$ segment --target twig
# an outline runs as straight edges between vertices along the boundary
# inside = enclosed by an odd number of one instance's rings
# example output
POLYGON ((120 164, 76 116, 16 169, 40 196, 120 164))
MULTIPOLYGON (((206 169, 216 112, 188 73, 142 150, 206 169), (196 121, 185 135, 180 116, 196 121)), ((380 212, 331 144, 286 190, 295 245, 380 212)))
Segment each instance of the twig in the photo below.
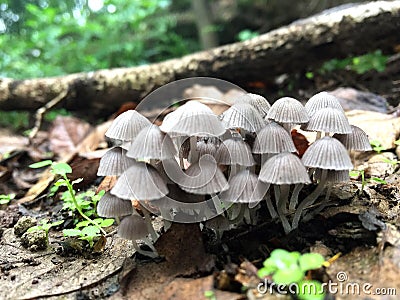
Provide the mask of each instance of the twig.
POLYGON ((65 87, 63 91, 50 101, 48 102, 43 106, 38 109, 35 114, 35 124, 31 131, 29 135, 29 141, 31 142, 34 137, 36 136, 39 130, 42 123, 43 115, 50 109, 59 103, 65 98, 68 93, 68 87, 65 87))

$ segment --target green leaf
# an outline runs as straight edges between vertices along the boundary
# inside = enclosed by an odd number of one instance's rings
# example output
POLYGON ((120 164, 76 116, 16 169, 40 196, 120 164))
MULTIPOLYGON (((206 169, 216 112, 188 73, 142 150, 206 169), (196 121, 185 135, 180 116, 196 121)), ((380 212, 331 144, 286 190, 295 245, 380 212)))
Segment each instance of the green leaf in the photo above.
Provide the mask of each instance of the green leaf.
POLYGON ((304 272, 297 266, 293 266, 292 268, 284 269, 279 270, 274 273, 272 277, 273 281, 278 284, 282 284, 289 285, 289 284, 297 282, 304 278, 304 272))
POLYGON ((91 223, 89 221, 85 220, 86 221, 81 221, 76 224, 75 227, 78 228, 87 226, 91 223))
POLYGON ((29 165, 30 168, 40 168, 52 165, 53 161, 51 160, 45 160, 40 162, 34 163, 29 165))
POLYGON ((36 231, 43 230, 42 226, 41 226, 37 225, 39 226, 34 226, 29 228, 27 231, 28 232, 32 232, 36 231))
POLYGON ((304 272, 310 270, 318 269, 321 267, 325 260, 322 255, 321 255, 317 253, 305 253, 299 258, 299 262, 301 270, 304 272))
POLYGON ((260 269, 259 269, 257 273, 258 277, 260 278, 264 278, 270 275, 276 271, 276 268, 273 268, 275 269, 265 267, 260 269))
POLYGON ((370 180, 373 181, 374 181, 380 184, 387 184, 387 182, 383 179, 376 177, 371 177, 370 180))
POLYGON ((358 177, 360 175, 360 171, 356 170, 353 170, 349 171, 349 176, 352 177, 358 177))
POLYGON ((72 173, 72 168, 66 163, 53 163, 52 166, 52 172, 55 174, 60 175, 64 175, 70 173, 72 173))
POLYGON ((298 293, 297 295, 299 299, 304 300, 323 300, 325 297, 325 293, 324 291, 321 283, 315 280, 303 280, 298 283, 298 293))
POLYGON ((77 236, 81 236, 84 234, 80 231, 82 230, 74 229, 64 229, 63 231, 63 235, 66 236, 71 236, 69 237, 77 236))
POLYGON ((98 225, 101 227, 108 227, 114 224, 114 219, 105 219, 98 225))
POLYGON ((96 236, 100 233, 100 229, 98 227, 94 226, 87 226, 82 229, 82 233, 87 236, 96 236))

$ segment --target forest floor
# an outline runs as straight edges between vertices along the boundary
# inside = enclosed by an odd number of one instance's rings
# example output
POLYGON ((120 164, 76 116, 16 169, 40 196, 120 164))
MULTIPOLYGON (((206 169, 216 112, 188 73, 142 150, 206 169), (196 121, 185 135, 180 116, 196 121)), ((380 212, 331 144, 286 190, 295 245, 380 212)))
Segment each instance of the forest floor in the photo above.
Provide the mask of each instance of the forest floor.
MULTIPOLYGON (((105 244, 97 238, 93 248, 81 240, 63 238, 62 229, 71 227, 75 217, 68 209, 63 209, 62 191, 50 196, 50 189, 56 178, 44 168, 32 169, 27 166, 33 162, 51 158, 69 163, 74 171, 69 179, 85 178, 74 187, 80 191, 94 191, 109 184, 96 176, 99 160, 107 145, 104 139, 104 133, 110 122, 94 126, 80 119, 69 117, 58 117, 30 143, 26 137, 4 130, 0 134, 0 151, 4 155, 0 161, 0 193, 6 195, 15 193, 15 199, 0 206, 0 299, 208 299, 250 299, 291 299, 287 296, 259 293, 257 287, 261 281, 256 275, 257 270, 273 249, 280 248, 292 251, 320 253, 327 259, 339 254, 330 264, 312 275, 314 279, 335 284, 337 288, 327 295, 327 299, 398 299, 400 292, 400 173, 399 168, 400 146, 396 145, 400 131, 400 119, 398 113, 399 81, 376 72, 354 78, 343 73, 330 78, 317 78, 292 87, 296 92, 282 91, 305 99, 320 90, 350 85, 358 89, 357 94, 351 94, 347 111, 350 123, 362 127, 375 140, 380 142, 373 151, 356 156, 355 164, 359 170, 365 170, 365 179, 355 175, 349 182, 334 185, 328 206, 309 221, 301 223, 298 229, 285 236, 279 222, 262 217, 253 225, 243 224, 237 228, 224 233, 219 241, 211 229, 200 230, 199 224, 175 224, 157 240, 155 246, 160 255, 158 259, 149 259, 136 253, 130 242, 117 237, 113 232, 114 225, 107 229, 109 233, 105 244), (15 234, 15 224, 23 215, 39 219, 47 218, 50 222, 63 219, 63 224, 54 226, 49 232, 49 245, 40 250, 40 245, 22 246, 20 237, 15 234), (369 94, 358 97, 360 90, 373 92, 387 98, 391 106, 382 111, 381 98, 369 94)), ((242 87, 260 93, 266 92, 273 99, 279 98, 278 93, 265 91, 268 84, 261 82, 249 83, 242 87)), ((162 220, 155 216, 154 225, 163 233, 162 220)), ((316 186, 309 186, 302 191, 301 196, 308 194, 316 186)), ((267 215, 266 208, 262 206, 263 214, 267 215)))

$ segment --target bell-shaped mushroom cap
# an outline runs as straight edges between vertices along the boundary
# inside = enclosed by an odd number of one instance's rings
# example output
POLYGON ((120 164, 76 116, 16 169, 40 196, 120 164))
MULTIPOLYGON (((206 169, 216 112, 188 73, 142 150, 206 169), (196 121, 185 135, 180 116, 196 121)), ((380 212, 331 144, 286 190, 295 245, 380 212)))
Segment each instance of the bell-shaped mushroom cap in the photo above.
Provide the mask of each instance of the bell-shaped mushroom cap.
POLYGON ((131 201, 124 200, 112 195, 108 192, 106 192, 99 201, 97 205, 97 214, 101 217, 117 217, 129 215, 133 213, 133 209, 131 201))
POLYGON ((257 175, 252 172, 248 170, 243 170, 238 173, 230 178, 228 182, 229 184, 229 189, 221 193, 220 197, 222 201, 238 203, 245 203, 258 202, 262 200, 267 190, 267 186, 263 183, 259 181, 257 175))
MULTIPOLYGON (((350 170, 327 170, 327 174, 326 181, 329 182, 335 183, 338 182, 345 182, 350 180, 349 171, 350 170)), ((322 176, 322 169, 316 169, 314 173, 314 178, 318 180, 320 180, 322 176)))
POLYGON ((219 164, 228 165, 233 165, 235 164, 243 166, 254 166, 255 162, 251 152, 250 146, 244 142, 242 138, 231 138, 224 141, 220 145, 217 151, 215 156, 216 160, 219 164))
POLYGON ((166 195, 168 191, 166 184, 155 168, 143 162, 134 162, 134 164, 130 167, 121 175, 112 189, 110 193, 122 199, 133 200, 149 200, 158 199, 166 195))
POLYGON ((281 126, 275 122, 271 122, 258 132, 258 133, 253 146, 253 153, 270 153, 293 152, 297 152, 296 148, 290 134, 281 126))
POLYGON ((154 159, 163 160, 173 158, 176 153, 176 149, 171 138, 166 134, 162 132, 157 125, 152 125, 142 129, 138 134, 136 138, 132 143, 126 155, 133 158, 138 159, 154 159))
POLYGON ((319 93, 318 93, 313 96, 309 99, 305 105, 305 108, 310 116, 314 115, 313 114, 321 109, 326 108, 328 107, 337 109, 343 112, 345 112, 344 111, 338 99, 334 96, 324 91, 319 93))
POLYGON ((267 160, 263 165, 260 171, 259 179, 264 182, 280 185, 285 184, 311 183, 309 176, 305 167, 299 158, 295 155, 291 153, 287 152, 283 152, 272 157, 267 160))
POLYGON ((126 151, 120 147, 114 147, 106 152, 100 160, 99 167, 97 173, 98 176, 109 176, 114 175, 119 176, 135 162, 135 160, 127 157, 126 155, 126 151))
POLYGON ((352 132, 349 122, 343 111, 334 108, 329 107, 323 108, 314 113, 311 117, 309 122, 305 125, 304 130, 309 131, 322 131, 332 133, 338 133, 347 134, 352 132))
POLYGON ((353 167, 351 160, 345 147, 337 139, 327 136, 325 136, 311 144, 305 152, 302 158, 302 162, 306 167, 326 169, 337 170, 351 170, 353 167))
POLYGON ((191 100, 166 116, 160 128, 163 132, 192 136, 219 136, 226 132, 222 124, 212 110, 207 106, 197 101, 191 100))
POLYGON ((233 105, 227 110, 221 114, 222 121, 227 129, 231 129, 240 128, 246 130, 250 132, 257 132, 267 124, 259 113, 251 104, 241 102, 233 105))
POLYGON ((266 116, 271 106, 267 99, 262 96, 257 94, 248 93, 238 97, 235 101, 235 103, 241 103, 241 102, 250 104, 251 105, 256 109, 263 118, 266 116))
POLYGON ((309 120, 309 116, 303 105, 297 100, 293 98, 289 97, 284 97, 279 99, 274 103, 269 110, 267 115, 267 119, 273 120, 276 122, 281 123, 298 124, 307 123, 309 120))
POLYGON ((145 127, 151 125, 151 122, 141 114, 134 110, 129 110, 119 115, 115 120, 114 120, 109 128, 105 133, 106 137, 116 140, 125 141, 132 141, 136 136, 139 132, 141 130, 145 127))
POLYGON ((123 219, 118 227, 118 231, 117 234, 121 237, 125 239, 132 240, 138 240, 147 237, 150 233, 148 230, 147 225, 144 219, 139 215, 130 215, 132 216, 128 216, 123 219))
POLYGON ((371 148, 370 142, 366 133, 360 128, 354 125, 350 125, 352 130, 352 133, 348 134, 334 134, 333 137, 339 140, 348 150, 361 151, 372 151, 372 146, 371 148))
POLYGON ((214 194, 225 190, 229 187, 228 183, 220 169, 218 168, 214 158, 209 155, 203 155, 197 163, 191 164, 185 172, 184 176, 181 177, 178 183, 181 189, 189 193, 205 195, 206 194, 214 194))

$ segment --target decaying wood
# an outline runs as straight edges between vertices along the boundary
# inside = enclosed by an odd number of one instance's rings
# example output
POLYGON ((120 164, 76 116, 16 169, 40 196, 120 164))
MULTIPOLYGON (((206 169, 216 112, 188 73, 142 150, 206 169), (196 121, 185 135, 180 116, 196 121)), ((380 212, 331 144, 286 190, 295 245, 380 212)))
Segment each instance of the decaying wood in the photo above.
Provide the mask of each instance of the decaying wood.
POLYGON ((65 101, 65 107, 86 111, 95 115, 106 115, 116 110, 125 101, 138 101, 152 90, 174 80, 196 76, 205 76, 221 78, 236 83, 252 80, 272 78, 280 74, 316 67, 326 60, 335 57, 343 57, 350 54, 360 54, 376 49, 390 50, 400 43, 400 1, 378 1, 370 3, 343 7, 329 10, 315 16, 298 21, 248 41, 232 44, 155 64, 130 68, 123 68, 75 74, 59 77, 25 80, 0 79, 0 109, 22 109, 35 110, 43 106, 61 93, 68 87, 68 94, 65 101))

